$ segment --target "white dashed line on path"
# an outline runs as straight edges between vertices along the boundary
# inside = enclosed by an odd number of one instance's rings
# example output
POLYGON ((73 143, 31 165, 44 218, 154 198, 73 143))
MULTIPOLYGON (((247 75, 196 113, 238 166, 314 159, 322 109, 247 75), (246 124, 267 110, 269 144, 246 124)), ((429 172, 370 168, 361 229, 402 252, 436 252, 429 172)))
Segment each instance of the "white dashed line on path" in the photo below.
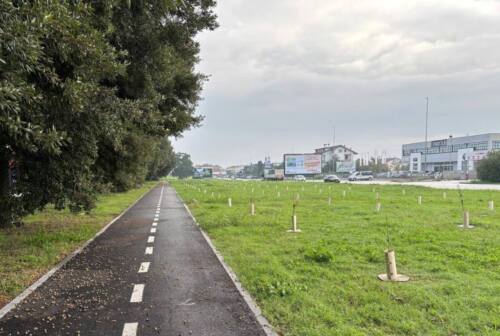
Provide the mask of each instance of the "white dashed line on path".
POLYGON ((149 271, 150 263, 151 262, 142 262, 139 269, 138 273, 147 273, 149 271))
POLYGON ((138 284, 134 285, 130 301, 132 303, 138 303, 142 302, 143 298, 143 294, 145 286, 144 284, 138 284))
MULTIPOLYGON (((131 303, 135 303, 142 302, 143 298, 143 294, 145 286, 144 284, 135 284, 132 293, 130 301, 131 303)), ((137 336, 138 324, 139 323, 135 322, 133 323, 125 323, 122 332, 122 336, 137 336)), ((156 228, 159 217, 163 195, 164 189, 163 185, 161 191, 156 211, 153 224, 153 228, 151 229, 151 233, 156 233, 156 228)), ((148 273, 150 266, 150 262, 142 262, 139 269, 138 273, 148 273)), ((146 247, 145 254, 148 255, 153 255, 153 247, 146 247)), ((150 235, 148 238, 148 243, 154 243, 155 237, 150 235)))
POLYGON ((125 323, 124 326, 122 334, 122 336, 135 336, 137 335, 138 323, 125 323))

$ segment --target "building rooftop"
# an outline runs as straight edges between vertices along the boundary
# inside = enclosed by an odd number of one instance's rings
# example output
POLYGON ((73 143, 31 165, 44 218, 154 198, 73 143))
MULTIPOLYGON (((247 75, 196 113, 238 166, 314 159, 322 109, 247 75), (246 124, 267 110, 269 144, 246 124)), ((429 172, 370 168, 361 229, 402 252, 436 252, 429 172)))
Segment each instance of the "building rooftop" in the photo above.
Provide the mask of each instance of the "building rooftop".
POLYGON ((330 151, 333 151, 338 148, 343 148, 351 152, 356 155, 359 154, 352 149, 344 145, 335 145, 333 146, 328 146, 316 149, 315 148, 315 153, 319 154, 322 153, 330 151))

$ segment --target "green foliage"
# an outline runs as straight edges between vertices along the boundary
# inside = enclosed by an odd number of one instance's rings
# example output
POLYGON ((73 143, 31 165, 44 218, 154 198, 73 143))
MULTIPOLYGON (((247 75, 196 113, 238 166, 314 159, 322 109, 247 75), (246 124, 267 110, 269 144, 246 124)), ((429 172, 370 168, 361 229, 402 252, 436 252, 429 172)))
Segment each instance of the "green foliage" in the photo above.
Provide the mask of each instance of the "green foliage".
POLYGON ((303 249, 305 258, 312 261, 319 263, 330 263, 333 259, 334 256, 328 244, 324 241, 321 241, 316 244, 306 247, 308 248, 303 249))
POLYGON ((216 28, 215 16, 212 11, 215 1, 117 1, 16 1, 0 0, 0 226, 8 224, 50 203, 61 209, 67 207, 75 211, 90 211, 94 205, 96 192, 104 189, 127 190, 140 184, 146 179, 156 179, 168 173, 173 168, 173 151, 167 136, 177 136, 190 127, 199 125, 202 119, 194 113, 205 76, 193 70, 198 60, 199 47, 194 38, 199 31, 216 28), (10 185, 8 179, 10 163, 18 173, 17 184, 10 185))
POLYGON ((185 178, 189 177, 193 175, 193 164, 191 160, 190 155, 185 153, 176 153, 175 162, 175 167, 172 172, 172 176, 178 177, 181 178, 185 178))
POLYGON ((307 286, 304 285, 298 282, 287 281, 281 280, 273 280, 271 281, 266 281, 259 284, 256 289, 259 295, 259 297, 263 297, 268 298, 272 296, 278 296, 283 297, 288 296, 301 291, 307 291, 307 286))
POLYGON ((487 158, 481 160, 477 168, 477 173, 480 180, 492 182, 500 182, 500 152, 494 152, 489 154, 487 158))

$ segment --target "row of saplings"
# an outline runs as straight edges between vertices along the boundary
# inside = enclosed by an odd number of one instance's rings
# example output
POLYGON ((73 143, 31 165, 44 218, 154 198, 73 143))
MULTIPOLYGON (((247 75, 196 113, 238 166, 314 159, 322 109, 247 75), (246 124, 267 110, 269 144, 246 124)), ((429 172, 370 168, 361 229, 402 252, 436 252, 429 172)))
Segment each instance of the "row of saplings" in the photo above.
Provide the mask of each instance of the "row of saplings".
MULTIPOLYGON (((398 273, 396 263, 395 252, 393 248, 389 248, 384 251, 386 264, 386 273, 378 275, 378 279, 383 281, 400 282, 404 282, 409 281, 409 276, 398 273)), ((298 226, 298 222, 296 210, 300 196, 299 194, 296 194, 292 207, 291 228, 286 232, 293 233, 299 233, 303 231, 298 226)), ((463 229, 472 229, 475 227, 470 224, 470 213, 465 208, 463 194, 460 188, 458 188, 463 215, 463 224, 457 226, 463 229)), ((376 202, 375 211, 380 212, 381 206, 380 193, 376 192, 376 202)), ((256 210, 255 203, 252 198, 250 201, 250 216, 256 216, 256 210)), ((490 200, 488 203, 489 210, 494 211, 494 201, 490 200)), ((417 201, 419 205, 422 205, 423 200, 423 196, 418 196, 417 201)), ((186 185, 201 192, 201 189, 186 183, 186 185)), ((228 207, 232 207, 232 198, 228 198, 228 207)), ((332 198, 329 196, 328 205, 332 205, 332 198)), ((447 193, 443 191, 443 199, 447 199, 447 193)), ((343 197, 346 197, 346 191, 343 191, 343 197)), ((406 191, 404 188, 402 192, 406 196, 406 191)), ((281 197, 280 191, 278 192, 277 197, 281 197)), ((211 197, 215 197, 215 195, 212 191, 211 197)), ((371 191, 375 192, 375 188, 371 191)), ((207 193, 206 189, 203 193, 207 193)))

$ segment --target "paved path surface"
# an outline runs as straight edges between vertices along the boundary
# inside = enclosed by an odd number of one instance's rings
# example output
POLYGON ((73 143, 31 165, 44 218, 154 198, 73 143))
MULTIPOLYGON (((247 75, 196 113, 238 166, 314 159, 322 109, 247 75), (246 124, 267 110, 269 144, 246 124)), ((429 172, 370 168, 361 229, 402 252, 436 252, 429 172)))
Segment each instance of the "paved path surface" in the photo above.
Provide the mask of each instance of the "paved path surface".
POLYGON ((102 336, 167 335, 177 336, 190 335, 204 335, 223 336, 227 335, 256 336, 265 334, 222 266, 172 188, 160 184, 128 211, 105 232, 15 308, 0 320, 0 335, 98 335, 102 336))

